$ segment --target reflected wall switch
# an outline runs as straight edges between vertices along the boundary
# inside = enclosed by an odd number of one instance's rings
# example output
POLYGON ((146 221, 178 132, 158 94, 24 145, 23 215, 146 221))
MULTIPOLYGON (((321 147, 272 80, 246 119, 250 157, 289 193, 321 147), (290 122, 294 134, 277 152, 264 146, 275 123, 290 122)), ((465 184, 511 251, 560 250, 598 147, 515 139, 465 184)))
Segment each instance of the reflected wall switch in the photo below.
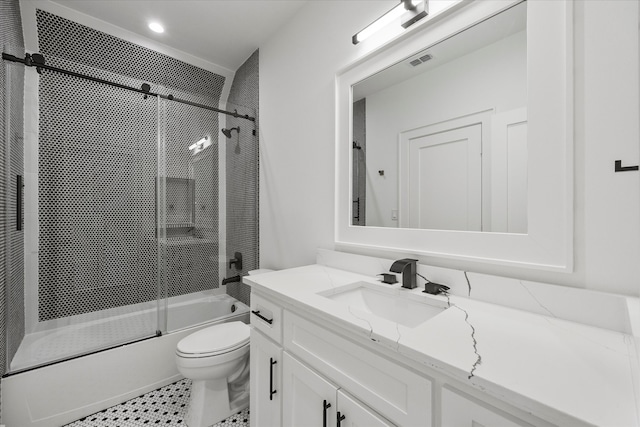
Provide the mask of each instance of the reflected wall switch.
POLYGON ((398 210, 392 210, 391 213, 391 219, 394 220, 398 220, 398 210))

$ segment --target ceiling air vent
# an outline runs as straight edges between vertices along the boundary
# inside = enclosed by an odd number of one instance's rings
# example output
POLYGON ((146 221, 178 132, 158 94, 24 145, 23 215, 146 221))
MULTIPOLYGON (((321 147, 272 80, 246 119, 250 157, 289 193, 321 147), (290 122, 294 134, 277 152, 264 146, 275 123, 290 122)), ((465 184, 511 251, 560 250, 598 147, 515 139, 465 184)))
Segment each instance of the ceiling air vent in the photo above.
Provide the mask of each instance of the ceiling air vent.
POLYGON ((432 59, 434 57, 430 54, 426 54, 412 60, 410 60, 409 64, 414 67, 419 65, 432 59))

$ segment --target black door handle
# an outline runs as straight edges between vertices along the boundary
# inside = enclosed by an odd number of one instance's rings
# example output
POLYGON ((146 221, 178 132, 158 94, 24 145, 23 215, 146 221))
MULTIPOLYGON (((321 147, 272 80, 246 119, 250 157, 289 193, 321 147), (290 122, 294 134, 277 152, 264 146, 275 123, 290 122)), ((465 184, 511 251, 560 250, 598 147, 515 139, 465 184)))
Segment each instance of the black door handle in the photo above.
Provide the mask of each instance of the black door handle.
POLYGON ((331 404, 326 401, 328 400, 324 400, 323 403, 323 427, 327 427, 327 409, 331 407, 331 404))
POLYGON ((277 391, 273 389, 273 366, 278 363, 272 358, 270 358, 270 394, 269 401, 273 400, 273 395, 277 393, 277 391))
POLYGON ((343 414, 342 416, 340 411, 338 411, 337 414, 337 427, 341 427, 341 421, 342 421, 346 418, 343 414))

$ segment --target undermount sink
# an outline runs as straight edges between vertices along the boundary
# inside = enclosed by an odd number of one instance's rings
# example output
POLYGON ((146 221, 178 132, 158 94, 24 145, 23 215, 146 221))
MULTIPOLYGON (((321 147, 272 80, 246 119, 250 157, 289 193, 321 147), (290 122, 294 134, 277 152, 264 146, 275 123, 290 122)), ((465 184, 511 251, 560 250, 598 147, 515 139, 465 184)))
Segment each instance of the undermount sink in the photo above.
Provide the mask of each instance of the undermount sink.
POLYGON ((358 310, 366 312, 405 326, 409 328, 413 328, 425 322, 445 310, 448 305, 439 301, 430 299, 423 295, 413 293, 409 294, 407 290, 395 288, 386 288, 382 286, 365 282, 358 282, 353 284, 346 285, 334 290, 318 293, 320 295, 337 302, 342 303, 358 310))

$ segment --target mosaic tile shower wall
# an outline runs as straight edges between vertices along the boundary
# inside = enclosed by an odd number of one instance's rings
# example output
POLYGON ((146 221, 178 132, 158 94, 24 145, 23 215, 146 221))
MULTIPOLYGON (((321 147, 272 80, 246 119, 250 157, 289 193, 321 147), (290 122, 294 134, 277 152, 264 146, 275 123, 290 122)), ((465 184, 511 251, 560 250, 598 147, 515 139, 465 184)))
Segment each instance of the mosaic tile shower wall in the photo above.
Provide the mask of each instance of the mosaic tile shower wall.
MULTIPOLYGON (((23 235, 23 231, 16 231, 16 216, 10 216, 8 225, 4 215, 0 215, 0 229, 10 231, 6 234, 0 232, 0 374, 4 374, 7 360, 12 358, 24 335, 24 322, 23 235), (5 323, 8 317, 9 324, 5 323)), ((12 208, 11 212, 15 212, 16 198, 16 185, 14 180, 16 175, 23 175, 22 153, 23 149, 23 94, 24 70, 22 66, 8 64, 4 60, 0 70, 0 206, 12 208), (10 182, 6 182, 8 163, 10 182)), ((17 0, 0 1, 0 45, 2 51, 20 57, 24 57, 24 44, 19 4, 17 0)))
MULTIPOLYGON (((227 169, 227 254, 233 254, 237 251, 243 253, 243 268, 240 272, 234 268, 227 270, 227 278, 239 274, 243 275, 259 266, 259 228, 258 199, 259 195, 258 178, 258 136, 252 134, 252 129, 259 129, 259 51, 256 51, 236 72, 229 96, 229 102, 247 107, 253 110, 248 114, 256 116, 256 124, 243 120, 227 120, 227 127, 240 125, 241 129, 237 144, 234 142, 237 134, 233 134, 231 145, 227 145, 226 163, 227 169)), ((250 288, 242 283, 232 283, 227 286, 227 293, 246 304, 249 304, 250 288)))
MULTIPOLYGON (((40 78, 39 219, 39 319, 42 321, 157 299, 157 261, 155 208, 157 165, 157 99, 106 85, 46 71, 40 78)), ((204 109, 168 101, 166 105, 167 157, 167 218, 184 226, 185 234, 172 235, 167 250, 169 297, 218 287, 217 204, 218 192, 217 151, 218 115, 204 109), (205 135, 212 139, 211 149, 192 155, 188 147, 205 135), (176 195, 181 189, 168 183, 194 182, 192 199, 176 195), (185 224, 184 218, 196 219, 185 224)), ((216 107, 224 84, 223 77, 38 9, 37 20, 40 49, 48 64, 135 87, 149 82, 153 91, 216 107)))
POLYGON ((167 104, 167 175, 172 178, 167 180, 167 200, 166 207, 167 225, 173 232, 167 246, 168 262, 168 285, 169 297, 219 287, 218 260, 219 247, 218 202, 219 194, 217 137, 218 133, 218 114, 205 109, 172 102, 167 104), (205 136, 212 144, 200 151, 187 149, 205 136), (192 198, 183 196, 190 191, 194 192, 192 198), (185 189, 185 185, 193 187, 189 190, 185 189))

